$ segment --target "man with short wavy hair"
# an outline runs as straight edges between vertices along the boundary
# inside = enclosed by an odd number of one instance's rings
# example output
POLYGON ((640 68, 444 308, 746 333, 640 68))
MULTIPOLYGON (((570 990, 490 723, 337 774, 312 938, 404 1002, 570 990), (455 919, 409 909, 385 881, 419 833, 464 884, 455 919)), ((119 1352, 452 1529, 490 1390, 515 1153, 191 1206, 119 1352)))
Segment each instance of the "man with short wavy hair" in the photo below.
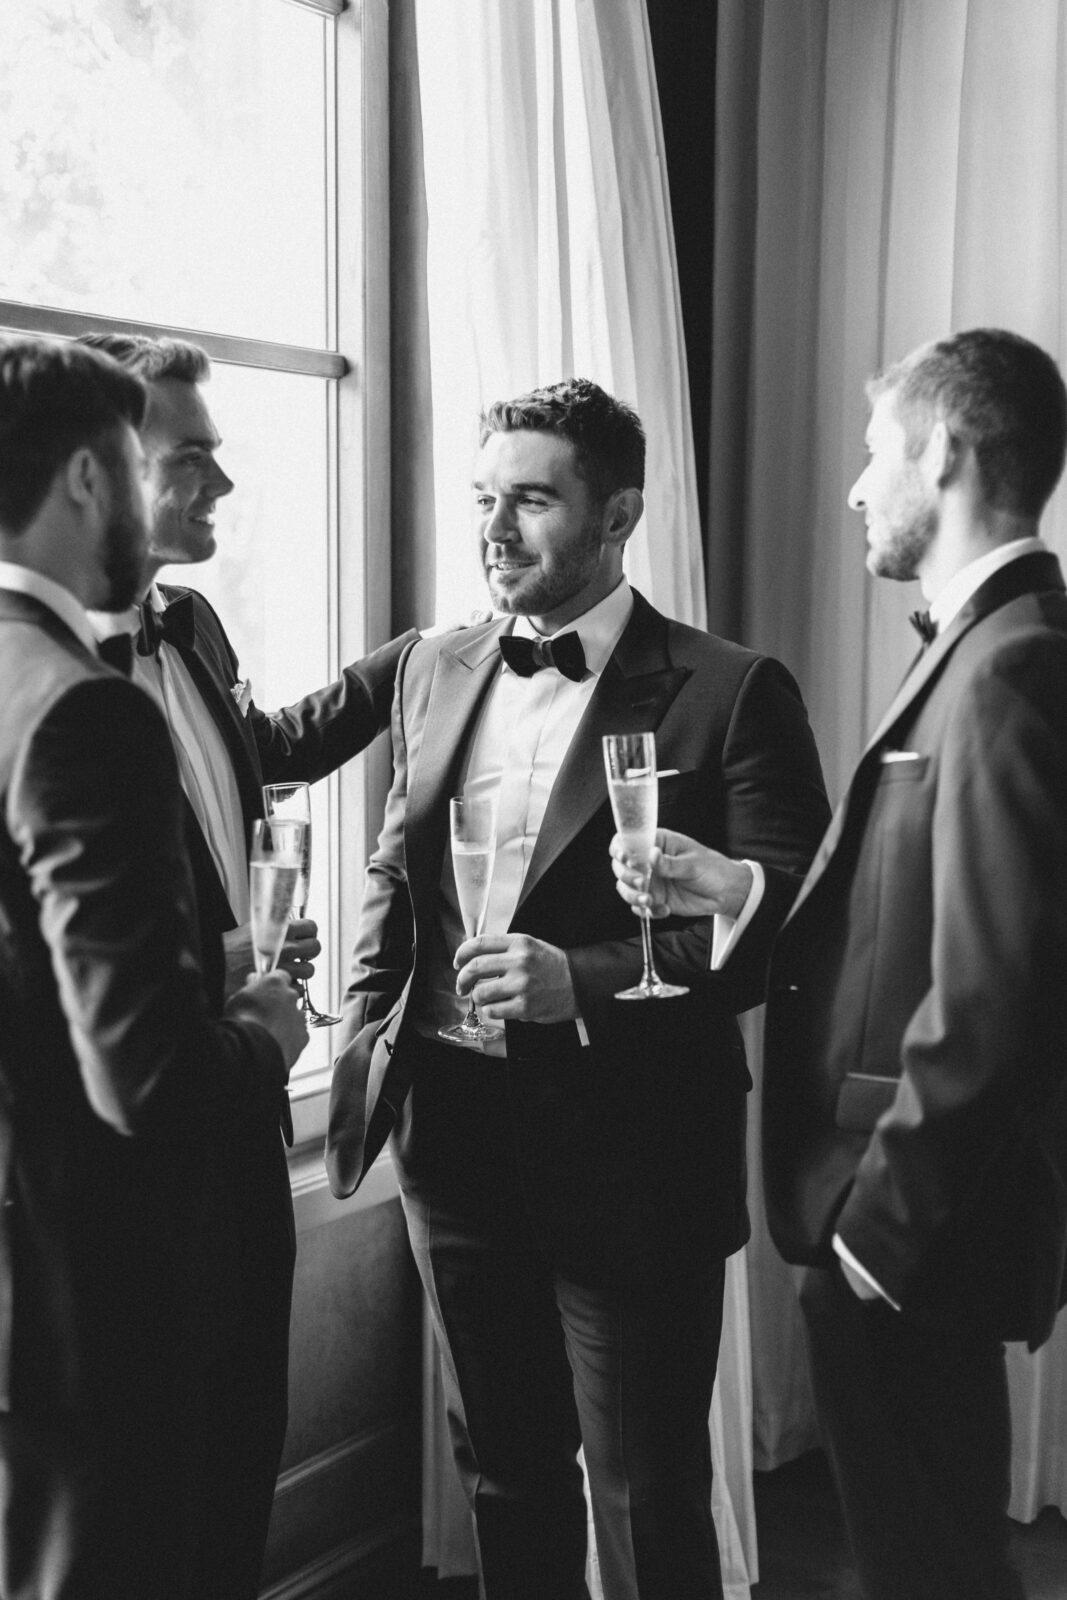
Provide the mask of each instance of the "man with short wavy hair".
POLYGON ((336 1192, 351 1193, 391 1131, 409 1230, 442 1347, 455 1458, 474 1511, 486 1600, 583 1600, 587 1518, 577 1454, 584 1447, 604 1594, 613 1600, 712 1600, 722 1592, 712 1507, 708 1418, 720 1336, 725 1258, 746 1239, 744 1127, 748 1075, 735 1014, 760 1000, 767 947, 805 869, 826 814, 819 764, 797 687, 779 663, 661 616, 623 578, 623 551, 643 512, 644 434, 636 413, 591 382, 575 378, 487 410, 472 490, 485 576, 498 619, 461 636, 416 643, 401 662, 393 726, 395 779, 367 883, 333 1087, 327 1163, 336 1192), (641 975, 641 942, 613 891, 607 851, 612 825, 602 754, 603 734, 655 731, 661 815, 689 825, 730 855, 730 888, 720 925, 675 925, 657 941, 656 967, 690 989, 682 998, 631 1005, 614 997, 641 975), (449 798, 464 793, 494 797, 498 821, 484 935, 465 939, 448 842, 449 798), (470 998, 501 1035, 475 1050, 440 1040, 470 998))
MULTIPOLYGON (((262 712, 241 680, 238 657, 216 612, 196 589, 156 583, 162 566, 200 564, 215 554, 215 506, 235 488, 216 457, 222 443, 204 395, 211 364, 202 348, 182 340, 95 333, 78 341, 105 351, 146 384, 147 406, 140 434, 146 458, 149 540, 145 596, 136 612, 92 619, 101 636, 121 631, 135 635, 134 680, 157 702, 171 727, 186 797, 187 837, 206 949, 225 950, 227 968, 215 971, 217 997, 241 984, 253 964, 249 926, 247 849, 253 820, 262 814, 264 782, 317 781, 363 750, 388 722, 396 663, 415 630, 344 669, 338 681, 277 712, 262 712)), ((280 1132, 253 1127, 226 1152, 228 1175, 240 1208, 243 1338, 233 1351, 230 1373, 214 1395, 215 1441, 204 1467, 205 1563, 198 1600, 255 1600, 287 1419, 289 1332, 295 1237, 287 1162, 280 1132)), ((290 925, 280 964, 295 978, 309 978, 319 949, 315 922, 307 918, 290 925)))

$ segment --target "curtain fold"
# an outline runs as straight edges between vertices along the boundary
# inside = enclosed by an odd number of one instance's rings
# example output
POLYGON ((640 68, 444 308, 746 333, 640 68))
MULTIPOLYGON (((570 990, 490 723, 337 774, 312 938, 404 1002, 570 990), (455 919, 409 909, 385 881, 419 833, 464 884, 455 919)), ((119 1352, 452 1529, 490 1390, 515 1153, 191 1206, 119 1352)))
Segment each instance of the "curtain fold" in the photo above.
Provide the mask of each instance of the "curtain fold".
MULTIPOLYGON (((838 795, 913 652, 905 614, 919 602, 917 588, 867 579, 862 519, 846 510, 845 497, 863 462, 864 378, 925 340, 976 324, 1013 327, 1066 361, 1064 204, 1067 197, 1067 8, 1053 0, 811 0, 719 0, 712 433, 708 593, 745 643, 779 656, 798 676, 809 707, 833 798, 838 795)), ((814 1439, 790 1275, 776 1263, 760 1222, 750 1248, 757 1464, 774 1465, 814 1439)), ((1051 1345, 1034 1359, 1013 1348, 1010 1361, 1015 1438, 1013 1515, 1032 1516, 1046 1500, 1067 1510, 1064 1458, 1067 1342, 1062 1322, 1051 1345)), ((1067 493, 1061 485, 1044 519, 1043 533, 1062 558, 1067 552, 1067 493)), ((762 1212, 754 1151, 754 1212, 762 1212)))
POLYGON ((437 610, 441 616, 462 614, 485 593, 469 528, 470 474, 476 447, 476 418, 482 406, 569 375, 588 376, 636 407, 649 434, 646 515, 628 547, 628 575, 655 605, 686 622, 704 623, 703 574, 685 361, 666 174, 647 17, 638 0, 451 0, 416 0, 428 223, 427 263, 435 472, 437 610))

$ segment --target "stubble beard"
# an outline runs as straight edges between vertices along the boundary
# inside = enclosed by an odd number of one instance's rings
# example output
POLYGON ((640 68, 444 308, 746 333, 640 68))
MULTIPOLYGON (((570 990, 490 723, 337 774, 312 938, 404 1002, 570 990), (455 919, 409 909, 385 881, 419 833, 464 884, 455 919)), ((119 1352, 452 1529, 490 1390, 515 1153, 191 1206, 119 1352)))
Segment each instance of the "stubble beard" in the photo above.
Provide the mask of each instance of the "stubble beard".
POLYGON ((493 573, 486 569, 490 597, 496 610, 506 614, 533 616, 550 615, 577 595, 590 583, 595 575, 602 547, 599 518, 590 517, 583 527, 580 536, 565 553, 557 553, 551 571, 546 571, 543 566, 537 576, 517 591, 511 592, 495 583, 493 573))

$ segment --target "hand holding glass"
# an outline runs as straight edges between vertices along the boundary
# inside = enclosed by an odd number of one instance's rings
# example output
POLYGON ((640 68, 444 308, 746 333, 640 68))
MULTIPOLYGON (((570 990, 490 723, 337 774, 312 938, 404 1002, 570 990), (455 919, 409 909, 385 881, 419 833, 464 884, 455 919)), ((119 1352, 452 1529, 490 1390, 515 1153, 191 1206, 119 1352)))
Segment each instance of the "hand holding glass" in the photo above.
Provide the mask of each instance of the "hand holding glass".
MULTIPOLYGON (((496 796, 457 796, 450 801, 450 826, 452 859, 458 900, 467 938, 475 937, 483 931, 495 854, 496 796)), ((477 1047, 486 1041, 503 1037, 503 1029, 480 1021, 472 995, 465 1018, 455 1026, 438 1029, 439 1037, 456 1044, 477 1047)))
MULTIPOLYGON (((311 850, 311 807, 309 786, 305 781, 293 783, 267 785, 263 787, 264 806, 268 818, 300 820, 306 824, 304 852, 300 882, 294 900, 292 914, 295 919, 305 917, 310 891, 311 850)), ((307 982, 301 979, 302 1009, 306 1021, 310 1027, 321 1027, 338 1023, 338 1017, 319 1012, 311 1002, 307 982)))
MULTIPOLYGON (((628 857, 635 866, 645 868, 646 886, 651 874, 650 858, 655 842, 657 820, 658 786, 654 735, 649 733, 604 736, 603 747, 607 782, 616 828, 623 840, 628 857)), ((628 1000, 661 999, 687 994, 687 987, 666 983, 658 977, 653 961, 649 910, 639 907, 644 971, 638 985, 617 993, 614 998, 628 1000)))
POLYGON ((271 972, 277 966, 300 880, 308 825, 300 820, 259 819, 254 823, 250 860, 250 921, 256 972, 261 975, 271 972))

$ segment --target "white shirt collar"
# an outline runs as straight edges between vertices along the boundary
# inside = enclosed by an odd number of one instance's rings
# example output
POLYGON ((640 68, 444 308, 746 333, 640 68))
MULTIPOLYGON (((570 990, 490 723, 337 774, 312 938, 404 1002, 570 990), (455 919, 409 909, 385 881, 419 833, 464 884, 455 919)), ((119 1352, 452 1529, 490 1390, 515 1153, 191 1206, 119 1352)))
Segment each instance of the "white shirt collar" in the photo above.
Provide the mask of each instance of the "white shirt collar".
POLYGON ((1011 541, 995 548, 966 565, 951 578, 932 602, 929 609, 931 619, 937 626, 939 633, 944 631, 979 587, 994 573, 1011 562, 1024 556, 1047 551, 1048 547, 1039 537, 1031 536, 1011 541))
MULTIPOLYGON (((603 599, 583 614, 569 622, 549 638, 573 631, 579 633, 585 654, 587 668, 596 675, 602 673, 630 619, 633 608, 633 593, 626 579, 622 578, 616 587, 603 599)), ((534 639, 542 636, 538 634, 529 617, 521 615, 516 618, 513 632, 516 636, 534 639)))
POLYGON ((96 642, 86 611, 77 598, 65 587, 33 569, 27 568, 15 563, 0 561, 0 588, 30 596, 43 604, 60 618, 86 648, 95 653, 96 642))
MULTIPOLYGON (((95 639, 101 641, 107 638, 123 634, 134 635, 139 632, 141 620, 139 606, 135 605, 127 610, 115 613, 91 611, 86 614, 95 639)), ((154 581, 148 591, 146 597, 155 612, 159 615, 165 608, 165 603, 154 581)))

